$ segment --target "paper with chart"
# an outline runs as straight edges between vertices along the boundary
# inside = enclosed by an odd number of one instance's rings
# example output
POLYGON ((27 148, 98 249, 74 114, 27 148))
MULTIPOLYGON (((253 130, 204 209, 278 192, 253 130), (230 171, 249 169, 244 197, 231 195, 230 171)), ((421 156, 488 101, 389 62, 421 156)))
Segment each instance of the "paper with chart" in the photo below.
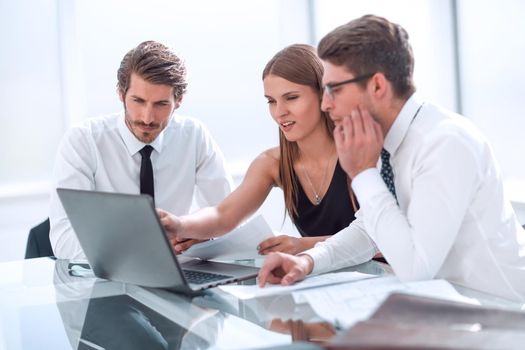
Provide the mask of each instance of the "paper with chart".
POLYGON ((275 235, 264 218, 260 215, 243 224, 232 231, 220 237, 201 243, 194 245, 181 255, 196 257, 203 259, 236 260, 253 259, 261 258, 256 247, 262 241, 275 235))
POLYGON ((381 277, 320 288, 306 290, 294 293, 294 299, 308 302, 314 311, 323 319, 343 328, 349 328, 357 322, 369 318, 372 314, 392 292, 397 292, 464 302, 471 303, 477 303, 472 299, 465 297, 458 293, 450 283, 444 280, 436 280, 402 283, 396 276, 381 277))
POLYGON ((229 285, 219 286, 219 288, 235 296, 240 299, 248 299, 283 294, 288 294, 298 290, 335 284, 361 280, 363 279, 375 277, 374 275, 366 274, 358 272, 338 272, 336 273, 331 273, 314 276, 311 276, 302 281, 289 286, 285 286, 268 284, 265 287, 261 288, 257 285, 229 285))

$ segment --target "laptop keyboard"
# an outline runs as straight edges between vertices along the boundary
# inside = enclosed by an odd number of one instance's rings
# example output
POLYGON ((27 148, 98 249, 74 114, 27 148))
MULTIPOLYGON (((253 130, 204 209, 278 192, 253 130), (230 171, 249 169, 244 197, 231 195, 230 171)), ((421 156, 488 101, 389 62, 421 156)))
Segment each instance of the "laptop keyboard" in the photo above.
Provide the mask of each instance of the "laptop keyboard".
POLYGON ((184 276, 189 283, 196 284, 204 284, 221 280, 226 279, 232 277, 232 276, 225 275, 193 270, 189 270, 183 269, 184 276))

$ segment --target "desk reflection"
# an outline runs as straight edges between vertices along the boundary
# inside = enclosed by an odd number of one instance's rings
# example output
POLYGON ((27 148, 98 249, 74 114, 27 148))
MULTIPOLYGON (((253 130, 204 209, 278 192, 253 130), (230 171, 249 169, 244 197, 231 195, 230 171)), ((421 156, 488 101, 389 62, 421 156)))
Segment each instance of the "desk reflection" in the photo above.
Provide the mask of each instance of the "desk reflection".
MULTIPOLYGON (((57 261, 54 278, 57 297, 57 304, 68 338, 73 349, 200 349, 209 348, 211 339, 206 339, 189 330, 195 327, 200 327, 195 322, 191 322, 185 327, 166 317, 126 294, 126 285, 116 282, 98 280, 88 277, 78 277, 71 273, 70 265, 63 261, 57 261)), ((188 319, 188 309, 192 305, 185 300, 183 307, 179 310, 180 315, 174 319, 188 319)), ((209 330, 215 326, 210 324, 210 318, 203 318, 199 316, 199 322, 207 319, 205 328, 209 330)), ((211 323, 219 323, 221 318, 215 314, 211 323)), ((218 332, 207 332, 212 335, 218 332)))
POLYGON ((273 319, 269 327, 270 329, 278 332, 291 335, 294 342, 301 341, 320 343, 325 343, 332 339, 335 336, 336 332, 335 328, 330 324, 326 322, 315 322, 307 323, 300 320, 291 320, 273 319))
POLYGON ((115 282, 97 279, 88 273, 83 274, 81 269, 71 269, 69 261, 57 260, 55 265, 54 284, 56 291, 57 306, 72 349, 128 348, 133 349, 202 349, 211 347, 226 348, 241 348, 275 346, 300 341, 306 341, 321 344, 329 341, 336 333, 334 326, 321 321, 307 302, 294 300, 293 295, 278 295, 273 297, 241 300, 216 288, 201 296, 193 298, 159 289, 151 289, 115 282))
POLYGON ((180 349, 183 337, 186 333, 186 329, 164 317, 156 312, 126 295, 90 299, 80 336, 78 349, 91 349, 95 348, 116 349, 180 349))

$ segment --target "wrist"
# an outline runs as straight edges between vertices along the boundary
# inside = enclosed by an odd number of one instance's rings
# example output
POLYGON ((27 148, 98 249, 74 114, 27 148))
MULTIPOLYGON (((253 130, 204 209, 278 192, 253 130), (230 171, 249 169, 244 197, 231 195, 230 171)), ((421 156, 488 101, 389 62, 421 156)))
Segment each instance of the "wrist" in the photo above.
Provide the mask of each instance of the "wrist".
POLYGON ((359 175, 361 173, 369 169, 374 168, 375 168, 375 165, 371 165, 371 166, 364 167, 357 169, 352 169, 352 170, 348 172, 348 176, 349 175, 351 179, 353 179, 359 175))
POLYGON ((301 259, 303 268, 305 272, 305 275, 309 275, 313 270, 314 265, 314 261, 312 257, 310 255, 306 254, 302 254, 298 256, 301 259))
POLYGON ((296 254, 298 254, 310 248, 311 247, 310 240, 306 237, 299 237, 301 238, 297 238, 299 243, 298 245, 298 249, 296 254))
POLYGON ((177 237, 184 238, 184 239, 191 238, 186 236, 186 229, 187 225, 186 221, 188 221, 183 217, 185 216, 182 216, 178 218, 178 224, 176 229, 177 235, 177 237))

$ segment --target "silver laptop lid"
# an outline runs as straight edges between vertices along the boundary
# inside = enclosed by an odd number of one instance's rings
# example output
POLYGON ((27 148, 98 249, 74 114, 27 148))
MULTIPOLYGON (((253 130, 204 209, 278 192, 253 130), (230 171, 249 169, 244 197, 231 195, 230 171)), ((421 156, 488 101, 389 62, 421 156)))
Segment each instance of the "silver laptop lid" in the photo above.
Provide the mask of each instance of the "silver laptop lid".
POLYGON ((144 195, 133 195, 58 188, 57 192, 83 250, 96 276, 102 278, 150 287, 189 290, 181 271, 180 267, 162 226, 155 211, 151 197, 144 195))
POLYGON ((96 276, 102 278, 149 287, 163 288, 192 294, 196 291, 222 284, 254 278, 259 270, 255 267, 204 261, 192 259, 181 264, 175 254, 157 215, 151 197, 145 195, 123 194, 58 188, 57 192, 87 258, 96 276), (199 280, 198 284, 189 284, 183 274, 181 265, 187 273, 190 269, 194 277, 199 280), (209 273, 203 281, 199 272, 209 273))

